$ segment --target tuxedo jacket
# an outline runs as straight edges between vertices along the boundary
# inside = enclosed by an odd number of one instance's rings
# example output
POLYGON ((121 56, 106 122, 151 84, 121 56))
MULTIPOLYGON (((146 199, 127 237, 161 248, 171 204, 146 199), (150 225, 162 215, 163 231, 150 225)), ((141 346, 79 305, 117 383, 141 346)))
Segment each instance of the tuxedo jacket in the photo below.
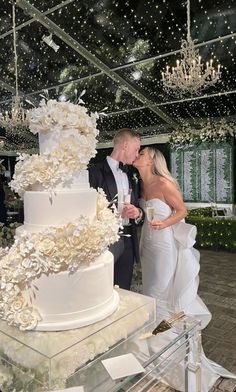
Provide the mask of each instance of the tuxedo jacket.
MULTIPOLYGON (((111 201, 118 193, 116 182, 112 171, 106 159, 101 162, 94 165, 89 168, 89 178, 90 186, 96 189, 101 188, 103 189, 107 197, 108 201, 111 201)), ((137 262, 139 261, 139 247, 137 231, 137 227, 143 223, 143 219, 142 218, 138 224, 136 224, 134 219, 130 219, 131 227, 131 232, 133 247, 134 255, 137 262)), ((139 184, 137 179, 132 178, 132 174, 127 173, 129 184, 129 188, 132 189, 131 196, 131 204, 132 204, 140 208, 138 205, 139 193, 139 184)), ((119 241, 118 246, 122 246, 122 241, 119 241)), ((143 215, 144 218, 144 212, 143 215)))

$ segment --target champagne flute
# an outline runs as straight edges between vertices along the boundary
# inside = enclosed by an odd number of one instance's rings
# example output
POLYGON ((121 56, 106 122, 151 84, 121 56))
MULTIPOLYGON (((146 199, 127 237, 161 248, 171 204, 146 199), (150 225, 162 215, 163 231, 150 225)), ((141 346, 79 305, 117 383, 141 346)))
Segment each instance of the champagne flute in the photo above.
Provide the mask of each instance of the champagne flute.
MULTIPOLYGON (((131 195, 132 189, 130 189, 129 188, 128 193, 124 193, 123 196, 123 202, 124 206, 126 204, 130 204, 131 202, 131 195)), ((123 218, 123 225, 126 226, 130 225, 130 221, 129 218, 123 218)))
MULTIPOLYGON (((148 206, 146 212, 148 222, 150 222, 154 219, 155 213, 155 208, 153 207, 148 206)), ((152 229, 150 225, 149 226, 149 239, 152 239, 152 229)))

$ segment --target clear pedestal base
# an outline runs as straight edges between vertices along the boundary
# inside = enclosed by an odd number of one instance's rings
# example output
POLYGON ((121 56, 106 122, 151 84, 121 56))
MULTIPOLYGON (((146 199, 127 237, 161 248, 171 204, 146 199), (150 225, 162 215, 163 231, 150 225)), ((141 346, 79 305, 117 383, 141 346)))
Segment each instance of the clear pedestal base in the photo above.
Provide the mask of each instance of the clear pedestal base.
POLYGON ((63 388, 67 385, 68 380, 72 380, 74 374, 83 373, 82 369, 87 367, 95 361, 105 352, 114 348, 126 340, 138 331, 147 326, 155 320, 155 302, 152 298, 124 290, 117 289, 120 299, 119 307, 112 315, 101 321, 86 327, 64 331, 52 332, 28 331, 19 331, 17 328, 7 325, 4 321, 0 321, 0 372, 1 388, 2 392, 37 392, 63 388))

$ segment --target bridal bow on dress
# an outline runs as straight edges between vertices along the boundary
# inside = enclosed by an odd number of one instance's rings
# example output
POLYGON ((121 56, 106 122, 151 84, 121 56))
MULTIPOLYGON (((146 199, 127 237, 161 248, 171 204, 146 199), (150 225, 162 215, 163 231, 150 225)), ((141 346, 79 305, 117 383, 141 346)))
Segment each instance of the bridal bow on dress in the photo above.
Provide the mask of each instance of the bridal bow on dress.
POLYGON ((199 283, 200 257, 199 251, 193 248, 195 241, 197 231, 195 226, 181 221, 176 224, 172 227, 175 240, 178 244, 178 258, 173 287, 173 294, 175 309, 175 311, 183 311, 190 316, 200 321, 201 321, 201 328, 205 328, 211 319, 211 314, 206 306, 198 295, 197 295, 199 283))
MULTIPOLYGON (((200 256, 199 252, 193 248, 197 231, 195 226, 182 221, 172 226, 174 237, 178 245, 178 259, 173 284, 174 312, 183 311, 186 315, 191 317, 200 321, 201 325, 201 329, 205 328, 211 319, 211 314, 206 306, 197 293, 199 284, 200 256)), ((205 356, 203 349, 201 347, 201 392, 208 392, 220 376, 226 378, 236 378, 236 376, 205 356)), ((181 376, 183 364, 179 363, 176 367, 170 378, 167 377, 165 381, 171 386, 180 391, 184 390, 184 383, 181 376)), ((155 351, 155 346, 166 343, 171 337, 172 331, 170 328, 169 335, 162 336, 160 341, 151 344, 149 348, 155 351)), ((195 391, 195 380, 192 380, 192 386, 190 391, 195 391)))

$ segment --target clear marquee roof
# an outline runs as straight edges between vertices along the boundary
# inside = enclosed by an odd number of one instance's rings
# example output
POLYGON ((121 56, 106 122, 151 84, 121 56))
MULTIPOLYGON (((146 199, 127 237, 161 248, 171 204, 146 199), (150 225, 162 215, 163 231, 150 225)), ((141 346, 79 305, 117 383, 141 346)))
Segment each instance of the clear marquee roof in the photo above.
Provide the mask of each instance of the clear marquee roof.
MULTIPOLYGON (((165 140, 165 136, 187 122, 194 127, 203 119, 211 118, 217 121, 223 117, 228 121, 236 121, 236 0, 191 0, 191 35, 195 42, 204 63, 213 59, 213 66, 221 65, 222 74, 221 81, 196 95, 187 95, 179 97, 165 91, 161 79, 161 73, 167 65, 174 66, 178 58, 182 39, 186 39, 187 31, 186 1, 172 0, 44 0, 17 0, 16 17, 19 91, 24 98, 24 107, 31 108, 29 101, 37 107, 46 88, 51 99, 63 96, 75 102, 75 89, 80 93, 85 89, 84 101, 89 110, 101 111, 107 106, 106 115, 99 119, 100 143, 109 143, 117 129, 124 127, 130 127, 139 131, 143 138, 155 137, 157 141, 165 140), (43 39, 51 34, 54 44, 60 46, 57 51, 47 45, 43 39)), ((12 2, 7 0, 0 0, 0 112, 8 111, 15 89, 12 17, 12 2)))

